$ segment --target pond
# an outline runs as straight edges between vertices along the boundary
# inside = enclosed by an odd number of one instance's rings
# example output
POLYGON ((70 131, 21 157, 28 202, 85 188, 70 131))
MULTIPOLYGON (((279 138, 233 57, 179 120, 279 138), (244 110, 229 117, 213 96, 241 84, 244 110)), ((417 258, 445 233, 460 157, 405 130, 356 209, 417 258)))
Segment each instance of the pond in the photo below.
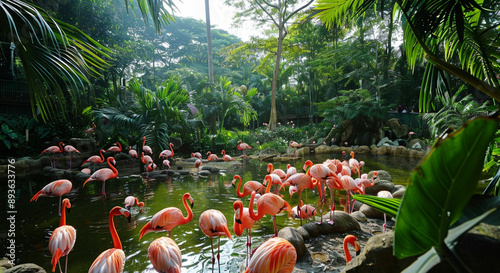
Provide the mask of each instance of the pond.
MULTIPOLYGON (((226 216, 233 239, 221 238, 220 258, 221 272, 237 272, 240 263, 244 261, 246 236, 236 237, 233 228, 233 202, 238 199, 235 188, 231 186, 232 177, 237 174, 241 176, 244 182, 251 180, 263 181, 268 163, 256 160, 247 159, 241 164, 232 165, 227 171, 227 175, 213 174, 207 178, 188 175, 172 177, 161 180, 148 180, 137 174, 124 173, 131 168, 118 161, 119 178, 106 182, 107 199, 101 199, 101 182, 90 182, 82 189, 83 181, 73 181, 73 190, 65 196, 70 199, 72 207, 67 217, 67 224, 75 227, 77 231, 76 245, 69 256, 68 272, 87 272, 94 259, 103 251, 113 247, 108 225, 108 215, 113 206, 124 206, 124 198, 131 195, 146 203, 146 213, 139 213, 133 209, 130 223, 123 217, 115 217, 115 224, 126 255, 125 272, 155 272, 147 257, 147 250, 150 243, 161 236, 167 236, 167 232, 146 234, 139 243, 139 230, 150 220, 155 213, 166 207, 178 207, 186 215, 181 196, 188 191, 194 199, 193 219, 190 223, 172 229, 172 238, 181 248, 183 272, 211 272, 211 248, 209 238, 204 235, 198 224, 199 214, 208 209, 219 209, 226 216)), ((42 266, 47 272, 51 271, 48 243, 51 233, 59 224, 57 197, 40 197, 37 202, 30 202, 31 197, 45 185, 59 178, 47 173, 41 173, 22 175, 19 171, 16 175, 15 254, 17 264, 30 262, 42 266)), ((406 184, 410 173, 420 160, 411 158, 377 157, 358 155, 356 159, 366 161, 364 172, 382 169, 386 170, 392 175, 394 184, 406 184)), ((255 223, 252 233, 253 248, 273 235, 274 230, 271 216, 267 215, 260 221, 255 223)), ((288 226, 298 227, 300 223, 283 213, 277 216, 278 229, 288 226)), ((318 193, 308 192, 303 195, 304 203, 315 204, 318 193)), ((3 204, 7 205, 7 190, 6 183, 1 183, 1 197, 3 204)), ((320 155, 307 158, 317 163, 324 161, 329 155, 320 155)), ((294 200, 290 201, 288 193, 283 195, 293 208, 298 202, 298 196, 294 194, 294 200)), ((299 159, 291 164, 301 171, 305 159, 299 159)), ((4 250, 7 249, 7 234, 2 232, 4 250)), ((274 163, 275 168, 286 169, 286 163, 274 163)), ((241 200, 246 207, 250 198, 246 197, 241 200)), ((2 210, 2 219, 7 219, 7 210, 2 210)))

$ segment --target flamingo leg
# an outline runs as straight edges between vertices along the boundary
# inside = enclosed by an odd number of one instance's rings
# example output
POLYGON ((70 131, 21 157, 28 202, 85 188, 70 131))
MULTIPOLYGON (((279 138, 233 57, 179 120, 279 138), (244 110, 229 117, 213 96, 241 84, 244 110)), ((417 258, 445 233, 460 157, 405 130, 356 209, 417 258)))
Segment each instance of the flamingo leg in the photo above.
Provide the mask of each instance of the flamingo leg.
POLYGON ((218 248, 217 257, 218 265, 219 273, 220 273, 220 236, 216 239, 218 239, 218 248))
POLYGON ((210 238, 212 253, 212 273, 214 272, 215 254, 214 256, 213 241, 211 236, 210 238))
POLYGON ((70 166, 69 170, 73 169, 72 168, 72 155, 70 152, 70 166))
POLYGON ((386 225, 387 227, 386 220, 386 215, 384 212, 384 226, 383 224, 384 230, 384 234, 386 231, 386 225))
POLYGON ((59 199, 58 212, 58 216, 61 217, 61 205, 62 195, 58 196, 61 197, 59 199))
POLYGON ((60 272, 62 273, 61 265, 59 260, 58 259, 58 264, 60 272))
POLYGON ((249 254, 251 247, 251 238, 250 229, 247 229, 247 243, 246 249, 247 251, 246 256, 246 260, 245 269, 248 265, 249 259, 249 254))
POLYGON ((103 194, 104 198, 106 198, 105 187, 105 181, 103 181, 102 192, 102 196, 103 194))
POLYGON ((68 260, 69 252, 66 256, 65 267, 65 271, 63 272, 67 273, 67 268, 68 260))
POLYGON ((274 236, 271 238, 277 237, 278 235, 277 225, 276 220, 276 216, 273 216, 273 221, 275 232, 274 236))
POLYGON ((350 191, 348 190, 346 191, 347 203, 347 213, 350 213, 350 191))
POLYGON ((331 204, 330 209, 331 207, 330 216, 330 221, 328 223, 331 225, 335 224, 334 223, 335 201, 335 191, 332 189, 330 189, 331 200, 331 204))
POLYGON ((297 207, 298 209, 297 208, 299 218, 300 220, 300 225, 302 226, 301 208, 300 203, 301 205, 301 192, 303 191, 299 191, 299 203, 297 207))

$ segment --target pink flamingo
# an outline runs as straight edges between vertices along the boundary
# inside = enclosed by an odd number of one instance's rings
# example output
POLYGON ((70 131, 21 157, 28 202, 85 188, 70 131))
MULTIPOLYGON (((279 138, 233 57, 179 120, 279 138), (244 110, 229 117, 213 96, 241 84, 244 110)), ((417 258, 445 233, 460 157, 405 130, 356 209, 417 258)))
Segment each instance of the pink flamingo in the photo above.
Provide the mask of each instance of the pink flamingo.
POLYGON ((296 265, 297 255, 295 247, 289 242, 282 238, 275 237, 267 240, 258 247, 252 257, 249 264, 244 273, 258 273, 262 272, 271 273, 291 273, 296 265))
POLYGON ((267 168, 267 172, 270 174, 275 174, 279 176, 282 181, 286 179, 286 174, 283 170, 279 169, 273 169, 273 164, 271 163, 269 163, 267 168))
MULTIPOLYGON (((384 198, 393 198, 392 194, 388 191, 384 190, 377 192, 377 197, 384 198)), ((385 234, 386 230, 387 223, 386 219, 386 215, 384 212, 384 226, 383 224, 384 229, 383 231, 385 234)))
POLYGON ((228 161, 234 161, 236 160, 231 157, 232 156, 227 155, 225 150, 222 150, 222 159, 227 162, 228 161))
POLYGON ((164 157, 167 159, 169 158, 167 157, 172 157, 174 156, 174 152, 172 147, 175 145, 172 143, 169 144, 170 150, 164 150, 160 153, 159 158, 164 157))
POLYGON ((140 212, 143 212, 143 209, 145 205, 144 202, 139 202, 138 198, 133 196, 129 196, 125 198, 124 204, 126 209, 130 211, 133 206, 136 205, 139 207, 140 212))
POLYGON ((187 217, 184 217, 181 210, 175 207, 171 207, 165 208, 155 214, 149 222, 141 229, 140 233, 139 242, 145 234, 154 231, 168 231, 168 236, 171 237, 171 230, 177 226, 186 224, 190 222, 193 218, 193 214, 191 209, 194 204, 194 200, 189 193, 185 193, 182 198, 183 205, 186 209, 187 213, 187 217), (187 201, 188 199, 191 207, 188 206, 187 201))
POLYGON ((193 152, 192 154, 191 152, 191 157, 195 157, 201 159, 202 159, 202 156, 200 152, 193 152))
POLYGON ((116 164, 116 162, 113 157, 108 157, 107 161, 109 168, 103 168, 98 170, 91 175, 84 183, 82 187, 83 188, 87 182, 97 180, 97 181, 101 181, 103 182, 102 189, 102 194, 106 199, 105 186, 105 182, 109 179, 118 177, 118 173, 117 169, 111 164, 116 164))
POLYGON ((360 170, 360 163, 354 157, 354 151, 351 151, 350 154, 352 158, 348 161, 350 169, 351 167, 352 172, 357 173, 358 177, 362 176, 361 175, 360 170))
POLYGON ((296 148, 298 148, 302 146, 298 143, 292 140, 291 142, 290 140, 289 146, 294 149, 294 152, 293 157, 295 157, 296 152, 296 148))
POLYGON ((331 202, 330 209, 330 221, 327 222, 331 225, 335 224, 334 223, 335 211, 335 190, 339 190, 343 189, 343 187, 342 183, 338 177, 334 176, 326 180, 326 184, 330 191, 331 202))
POLYGON ((207 153, 208 161, 217 161, 218 159, 217 155, 216 154, 212 154, 209 150, 207 153))
MULTIPOLYGON (((322 164, 315 164, 313 165, 312 161, 308 160, 307 160, 303 166, 304 170, 308 169, 307 170, 306 174, 319 181, 318 189, 321 193, 320 194, 322 197, 318 205, 321 208, 325 201, 325 183, 327 179, 332 178, 334 179, 338 177, 337 176, 333 170, 322 164)), ((322 213, 319 214, 323 215, 322 213)), ((321 209, 319 210, 322 211, 321 209)))
POLYGON ((104 162, 105 159, 103 155, 104 150, 102 148, 99 152, 100 156, 98 155, 96 155, 92 156, 85 160, 82 164, 82 166, 88 162, 93 163, 94 167, 94 171, 95 169, 95 164, 99 164, 104 162))
POLYGON ((132 158, 132 167, 134 170, 134 158, 138 159, 138 154, 136 150, 132 149, 132 148, 130 145, 128 148, 128 152, 129 154, 132 158))
POLYGON ((59 196, 58 209, 58 215, 61 216, 61 203, 62 195, 66 194, 70 192, 72 188, 72 182, 66 179, 59 179, 61 180, 57 180, 50 183, 45 186, 31 198, 30 202, 35 201, 37 201, 39 197, 43 196, 47 196, 52 197, 59 196))
MULTIPOLYGON (((302 200, 299 200, 299 205, 292 208, 292 217, 295 218, 299 218, 302 222, 302 218, 306 220, 316 215, 316 208, 313 206, 308 204, 304 205, 302 200)), ((292 195, 294 191, 297 191, 296 186, 290 186, 290 194, 292 195)))
MULTIPOLYGON (((281 187, 290 186, 295 186, 296 188, 290 190, 290 199, 291 199, 294 192, 297 191, 299 195, 299 200, 298 211, 301 212, 301 205, 300 205, 302 201, 301 196, 302 191, 307 188, 308 189, 314 189, 315 185, 317 184, 313 183, 312 179, 309 175, 302 173, 298 173, 289 177, 281 186, 281 187)), ((299 215, 300 221, 302 226, 302 218, 300 214, 299 215)))
POLYGON ((199 225, 204 234, 208 236, 210 239, 212 250, 212 272, 214 272, 215 254, 214 256, 213 242, 212 238, 217 236, 218 242, 218 251, 217 256, 219 272, 220 272, 220 236, 228 236, 232 241, 232 237, 228 228, 226 218, 223 213, 218 210, 210 209, 203 212, 200 216, 199 221, 199 225))
POLYGON ((355 247, 356 255, 359 255, 360 253, 360 247, 358 243, 357 242, 357 238, 353 235, 347 235, 344 239, 343 244, 346 260, 346 265, 352 260, 351 255, 348 248, 348 244, 350 244, 355 247))
POLYGON ((252 192, 249 206, 249 210, 250 216, 253 220, 258 221, 266 214, 272 215, 275 232, 274 236, 278 236, 278 233, 275 216, 285 210, 291 213, 291 209, 290 205, 279 196, 273 193, 269 193, 271 183, 269 183, 266 189, 266 193, 264 195, 260 196, 257 202, 257 215, 253 212, 254 201, 256 193, 252 192))
POLYGON ((259 194, 264 194, 265 189, 266 189, 264 185, 262 183, 255 181, 249 181, 244 184, 242 191, 240 191, 241 183, 242 185, 242 180, 240 176, 239 175, 235 175, 232 181, 232 185, 235 186, 236 179, 237 180, 239 180, 236 191, 237 197, 241 198, 245 196, 251 195, 251 193, 255 191, 259 194))
POLYGON ((287 164, 287 170, 285 180, 289 178, 292 175, 297 173, 297 169, 289 164, 287 164))
POLYGON ((162 162, 165 168, 171 168, 170 163, 171 162, 167 159, 164 159, 166 160, 162 160, 164 161, 162 162))
POLYGON ((145 145, 146 141, 146 137, 143 137, 142 151, 147 154, 153 155, 152 154, 152 150, 150 146, 147 146, 145 145))
POLYGON ((201 171, 202 161, 200 158, 197 158, 195 162, 195 168, 199 169, 197 170, 200 171, 201 171))
POLYGON ((116 205, 110 212, 109 219, 109 226, 114 246, 115 247, 104 251, 95 259, 93 263, 89 269, 88 273, 99 273, 103 272, 114 273, 119 273, 123 272, 125 260, 125 254, 122 249, 122 245, 119 237, 116 230, 113 218, 114 216, 123 215, 130 221, 130 212, 127 210, 116 205))
POLYGON ((343 175, 339 177, 339 178, 342 184, 343 189, 345 189, 348 202, 347 205, 347 211, 348 213, 352 213, 354 203, 354 199, 352 204, 351 206, 350 200, 350 196, 353 194, 350 192, 355 191, 364 194, 364 187, 357 184, 354 179, 350 176, 346 175, 343 175))
POLYGON ((148 249, 148 256, 152 264, 154 269, 158 272, 163 272, 180 273, 182 264, 182 257, 180 249, 173 239, 167 237, 161 237, 154 240, 150 245, 148 249))
POLYGON ((117 143, 113 143, 119 146, 112 146, 105 151, 105 152, 109 152, 118 153, 122 151, 122 147, 120 143, 119 142, 115 142, 117 143))
POLYGON ((248 265, 248 261, 250 256, 251 242, 251 229, 256 221, 250 217, 249 213, 248 208, 244 207, 242 201, 238 200, 233 203, 233 207, 235 212, 234 219, 234 231, 237 236, 241 236, 244 230, 246 230, 247 239, 246 248, 246 266, 248 265))
POLYGON ((65 268, 65 272, 67 272, 67 267, 68 257, 70 252, 73 248, 76 240, 76 229, 72 226, 66 224, 66 217, 65 208, 71 208, 71 204, 69 199, 65 198, 62 202, 63 208, 61 212, 60 226, 55 229, 52 233, 49 240, 49 250, 52 256, 51 265, 52 263, 52 272, 54 272, 57 263, 59 263, 59 259, 63 256, 66 256, 65 268))
POLYGON ((280 177, 276 174, 274 174, 272 173, 265 176, 264 182, 268 181, 268 185, 277 185, 275 189, 275 193, 277 194, 280 188, 281 190, 282 181, 280 177))
POLYGON ((62 145, 64 145, 64 143, 63 142, 59 142, 58 146, 51 146, 41 152, 41 154, 46 153, 50 153, 52 156, 50 162, 51 160, 51 167, 55 168, 55 161, 54 157, 56 153, 62 153, 63 151, 62 145))
POLYGON ((69 168, 71 171, 72 167, 72 153, 74 152, 79 153, 81 152, 77 150, 74 146, 70 145, 65 145, 64 147, 64 151, 70 154, 70 168, 69 168))
MULTIPOLYGON (((150 165, 154 164, 153 160, 152 159, 149 155, 144 155, 144 152, 142 152, 141 155, 141 162, 146 165, 146 177, 149 177, 149 171, 150 165)), ((151 170, 153 170, 153 166, 151 166, 151 170)))
POLYGON ((238 150, 242 150, 243 151, 243 155, 241 156, 246 157, 245 150, 250 149, 252 149, 252 147, 246 143, 243 143, 240 139, 238 142, 237 148, 238 150))

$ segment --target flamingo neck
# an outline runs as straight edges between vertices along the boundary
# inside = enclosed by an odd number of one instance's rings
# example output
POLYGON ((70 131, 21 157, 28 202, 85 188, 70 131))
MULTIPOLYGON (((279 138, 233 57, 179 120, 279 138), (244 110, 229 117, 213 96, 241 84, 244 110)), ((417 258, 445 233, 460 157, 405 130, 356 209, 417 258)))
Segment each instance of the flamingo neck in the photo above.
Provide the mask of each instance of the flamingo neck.
POLYGON ((191 221, 193 217, 192 209, 191 208, 187 203, 187 198, 189 197, 185 196, 187 197, 183 197, 183 202, 185 209, 186 207, 187 212, 187 216, 184 218, 183 216, 184 223, 187 223, 191 221))
POLYGON ((352 258, 348 248, 348 242, 346 241, 344 241, 343 246, 345 254, 346 262, 346 264, 350 262, 352 258))
POLYGON ((120 151, 122 151, 122 147, 120 143, 118 141, 117 143, 118 147, 119 145, 120 151))
POLYGON ((118 175, 118 171, 117 170, 111 163, 111 158, 108 158, 107 163, 108 161, 108 165, 113 172, 113 174, 117 175, 116 176, 118 175))
POLYGON ((109 221, 108 219, 110 231, 115 249, 122 249, 122 245, 120 239, 118 235, 114 224, 113 217, 119 214, 114 211, 112 211, 109 216, 109 221))
POLYGON ((138 207, 140 203, 139 202, 138 198, 136 196, 135 199, 135 203, 138 207))
POLYGON ((102 154, 103 150, 101 148, 100 152, 101 160, 104 161, 104 155, 102 154))
MULTIPOLYGON (((250 201, 249 206, 249 214, 252 219, 256 221, 260 220, 262 217, 257 214, 257 216, 255 213, 253 209, 255 196, 256 193, 254 192, 252 192, 250 201)), ((258 211, 257 213, 259 213, 258 211)))
POLYGON ((59 145, 60 152, 64 151, 63 150, 62 146, 63 142, 59 142, 58 147, 59 145))
POLYGON ((270 193, 272 183, 272 179, 270 175, 267 175, 265 181, 268 181, 268 183, 266 187, 265 193, 270 193))
POLYGON ((173 145, 173 143, 170 143, 169 146, 172 153, 172 157, 174 154, 174 152, 172 147, 173 145))
POLYGON ((66 206, 63 206, 62 208, 60 222, 60 226, 66 225, 66 206))
POLYGON ((273 171, 273 165, 270 163, 268 166, 268 171, 270 175, 273 171))
POLYGON ((146 139, 144 136, 143 140, 142 149, 145 145, 146 139))
POLYGON ((225 150, 222 150, 222 156, 225 156, 226 153, 225 150))
POLYGON ((239 179, 238 185, 236 190, 237 196, 241 198, 242 196, 243 198, 243 193, 244 192, 240 191, 242 182, 242 180, 240 176, 238 176, 237 179, 239 179))

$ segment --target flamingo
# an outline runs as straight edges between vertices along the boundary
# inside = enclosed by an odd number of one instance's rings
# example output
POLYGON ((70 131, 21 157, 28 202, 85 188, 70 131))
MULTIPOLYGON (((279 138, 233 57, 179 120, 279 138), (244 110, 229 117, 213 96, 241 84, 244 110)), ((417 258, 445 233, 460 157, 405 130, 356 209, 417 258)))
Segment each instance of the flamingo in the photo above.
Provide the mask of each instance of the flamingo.
POLYGON ((264 182, 268 181, 269 185, 279 185, 279 189, 278 186, 275 189, 275 193, 277 194, 280 188, 281 190, 282 181, 280 177, 276 174, 269 174, 265 176, 264 182))
POLYGON ((351 167, 352 172, 357 173, 358 177, 362 176, 361 175, 360 170, 360 163, 354 157, 354 151, 351 151, 350 154, 352 158, 350 158, 348 162, 349 164, 350 169, 351 167))
POLYGON ((233 178, 232 185, 235 186, 235 183, 237 179, 239 180, 238 185, 236 191, 238 197, 241 198, 245 196, 251 195, 252 192, 255 191, 259 194, 263 194, 265 190, 265 186, 261 183, 256 181, 249 181, 244 184, 243 189, 241 192, 240 189, 242 181, 241 177, 239 175, 235 175, 233 178))
POLYGON ((80 171, 83 173, 91 175, 89 174, 91 174, 91 170, 88 168, 84 168, 80 171))
POLYGON ((89 269, 88 273, 99 273, 103 272, 110 273, 119 273, 123 272, 125 260, 125 254, 122 249, 122 245, 117 233, 114 222, 113 218, 114 216, 123 215, 130 221, 130 212, 127 210, 116 205, 110 212, 109 219, 109 226, 114 246, 115 247, 104 251, 95 259, 93 263, 89 269))
POLYGON ((118 142, 114 143, 114 144, 119 146, 112 146, 105 151, 105 152, 109 152, 118 153, 122 151, 122 147, 120 143, 118 142))
POLYGON ((202 161, 201 159, 197 158, 195 162, 195 168, 199 169, 197 170, 200 171, 201 171, 202 161))
POLYGON ((207 152, 208 161, 217 161, 218 159, 217 155, 216 154, 212 154, 209 150, 209 152, 207 152))
MULTIPOLYGON (((146 170, 146 177, 149 177, 149 166, 153 164, 154 163, 152 159, 149 155, 144 155, 144 152, 142 152, 141 155, 141 162, 146 165, 147 165, 146 170)), ((151 166, 151 170, 153 170, 153 166, 151 166)))
POLYGON ((289 178, 292 175, 296 173, 297 173, 297 169, 289 164, 287 164, 287 169, 286 176, 285 180, 289 178))
POLYGON ((350 213, 352 212, 354 201, 353 202, 352 207, 350 201, 351 191, 355 191, 364 194, 364 187, 357 184, 354 179, 350 176, 346 175, 341 175, 339 178, 342 184, 342 188, 346 190, 347 200, 348 201, 347 206, 347 212, 350 213))
POLYGON ((70 252, 73 248, 76 240, 76 229, 70 225, 66 225, 66 215, 65 210, 66 208, 71 209, 71 204, 69 199, 65 198, 62 202, 63 208, 61 213, 60 226, 55 229, 52 233, 49 240, 49 250, 52 256, 51 265, 52 263, 52 272, 54 272, 56 265, 59 261, 62 256, 66 256, 65 268, 65 272, 67 272, 67 267, 68 257, 70 252))
POLYGON ((193 152, 192 154, 191 152, 191 157, 193 157, 197 158, 202 159, 202 156, 200 152, 193 152))
POLYGON ((44 196, 48 196, 52 197, 59 196, 58 209, 58 215, 61 216, 61 203, 62 195, 66 194, 70 192, 72 188, 72 182, 66 179, 59 179, 61 180, 57 180, 50 183, 45 186, 31 198, 30 202, 35 201, 37 201, 39 197, 44 196))
POLYGON ((90 133, 95 131, 96 127, 95 123, 93 121, 92 123, 92 127, 87 128, 84 132, 85 136, 86 135, 90 133))
POLYGON ((343 245, 346 261, 346 265, 352 260, 351 255, 348 248, 348 244, 350 244, 355 247, 356 255, 359 255, 360 251, 360 247, 358 243, 357 242, 357 238, 353 235, 348 235, 344 238, 343 245))
POLYGON ((267 240, 256 249, 245 272, 246 273, 257 273, 261 272, 272 273, 290 273, 293 271, 297 258, 296 248, 288 241, 282 238, 275 237, 267 240))
POLYGON ((267 172, 270 174, 275 174, 279 176, 281 180, 285 180, 286 178, 286 174, 283 170, 279 169, 273 169, 273 164, 271 163, 269 163, 267 168, 267 172))
POLYGON ((243 143, 240 139, 238 142, 237 148, 238 150, 242 150, 243 151, 243 155, 241 156, 246 157, 245 150, 248 149, 252 149, 252 147, 246 143, 243 143))
MULTIPOLYGON (((302 222, 302 218, 306 220, 316 215, 316 208, 313 206, 308 204, 304 205, 302 200, 299 200, 299 205, 292 208, 292 217, 295 218, 299 218, 302 222)), ((295 186, 290 186, 290 192, 292 196, 293 192, 297 190, 295 186)))
POLYGON ((170 150, 164 150, 160 153, 159 158, 164 157, 167 159, 169 158, 167 157, 172 157, 174 156, 174 152, 172 147, 175 145, 172 143, 169 144, 170 150))
POLYGON ((376 171, 374 171, 371 180, 368 179, 368 174, 363 174, 362 173, 361 178, 358 178, 355 180, 358 185, 363 185, 364 188, 374 186, 375 182, 375 180, 378 176, 378 172, 376 171))
POLYGON ((55 161, 54 157, 56 153, 62 153, 63 151, 62 145, 64 145, 64 143, 59 141, 58 146, 51 146, 41 152, 41 154, 46 153, 50 153, 52 156, 50 160, 51 162, 51 167, 55 168, 55 161))
POLYGON ((105 160, 104 156, 103 155, 104 150, 102 149, 100 149, 99 153, 100 155, 101 156, 97 155, 92 156, 85 160, 82 164, 82 166, 88 162, 93 163, 94 165, 94 171, 95 169, 95 164, 99 164, 104 162, 105 160))
POLYGON ((81 152, 77 150, 74 146, 70 145, 65 145, 64 147, 64 151, 70 154, 70 168, 69 168, 71 171, 72 167, 72 153, 74 152, 79 153, 81 152))
POLYGON ((95 180, 101 181, 103 182, 102 189, 102 195, 106 198, 105 188, 105 184, 106 180, 113 178, 117 178, 118 177, 118 173, 117 169, 111 164, 116 164, 116 162, 113 157, 109 157, 107 160, 108 166, 111 168, 103 168, 98 170, 91 175, 84 183, 82 187, 84 187, 87 182, 95 180))
POLYGON ((222 150, 222 159, 227 162, 228 161, 234 161, 236 160, 231 157, 232 156, 227 155, 225 150, 222 150))
POLYGON ((152 264, 154 269, 158 272, 164 272, 179 273, 181 272, 182 258, 181 252, 178 246, 175 241, 168 237, 161 237, 154 240, 150 245, 148 249, 148 256, 152 264))
POLYGON ((132 148, 130 145, 128 148, 128 152, 129 154, 132 158, 132 167, 134 170, 134 158, 137 158, 138 160, 138 155, 136 150, 132 149, 132 148))
POLYGON ((236 236, 241 236, 244 230, 246 230, 247 239, 246 248, 246 262, 245 266, 247 266, 249 261, 251 245, 251 229, 256 221, 250 217, 249 213, 248 208, 244 207, 242 201, 238 200, 233 203, 233 207, 235 212, 234 219, 234 225, 233 225, 236 236))
POLYGON ((293 157, 295 157, 296 152, 296 148, 300 147, 302 146, 298 143, 292 140, 291 142, 290 140, 289 146, 294 149, 294 152, 293 157))
MULTIPOLYGON (((384 190, 377 192, 377 197, 384 198, 393 198, 392 194, 388 191, 384 190)), ((384 226, 383 224, 384 229, 383 231, 385 234, 386 230, 387 223, 386 219, 386 215, 384 212, 384 226)))
POLYGON ((326 180, 326 184, 330 191, 331 202, 330 209, 330 221, 327 222, 331 225, 333 225, 334 224, 334 220, 335 214, 334 215, 335 209, 335 190, 339 190, 343 189, 343 187, 342 183, 338 177, 334 176, 333 178, 330 178, 326 180))
POLYGON ((269 193, 271 183, 269 183, 266 189, 266 193, 264 195, 260 196, 257 202, 257 215, 253 212, 254 201, 256 193, 252 191, 249 207, 249 211, 250 215, 253 220, 258 221, 266 214, 272 215, 275 232, 274 236, 278 236, 278 232, 276 222, 275 215, 281 213, 284 209, 291 213, 291 209, 290 205, 279 196, 273 193, 269 193))
POLYGON ((304 170, 307 169, 307 170, 306 174, 319 181, 318 189, 321 193, 320 194, 322 197, 318 205, 321 209, 323 203, 325 202, 325 186, 324 186, 327 179, 331 178, 335 179, 339 179, 338 178, 334 171, 333 171, 328 167, 322 164, 315 164, 313 165, 312 161, 308 160, 307 160, 303 166, 304 170))
POLYGON ((162 162, 165 168, 171 168, 170 163, 171 162, 167 159, 164 159, 166 160, 162 160, 164 161, 162 162))
POLYGON ((138 198, 133 196, 129 196, 125 198, 124 204, 125 208, 130 211, 133 206, 136 205, 139 207, 140 212, 142 212, 145 205, 144 202, 139 202, 138 198))
POLYGON ((171 237, 171 230, 177 226, 189 223, 193 219, 193 214, 191 209, 194 204, 194 200, 189 193, 185 193, 182 198, 182 201, 187 212, 187 216, 184 217, 181 210, 175 207, 171 207, 165 208, 155 214, 149 222, 141 229, 140 233, 139 242, 145 234, 154 231, 168 231, 168 236, 171 237), (185 200, 189 200, 191 206, 190 208, 185 200))
POLYGON ((228 236, 232 241, 232 237, 228 228, 226 218, 223 213, 218 210, 210 209, 203 212, 200 216, 199 221, 199 225, 204 234, 207 235, 210 239, 212 250, 212 272, 214 272, 214 268, 215 258, 213 246, 213 237, 217 237, 218 241, 218 251, 217 256, 219 272, 220 273, 220 236, 228 236))
MULTIPOLYGON (((302 173, 298 173, 291 176, 283 183, 281 187, 289 186, 293 186, 297 187, 295 188, 299 195, 299 204, 298 209, 300 213, 302 211, 300 207, 301 207, 300 202, 301 204, 301 194, 303 190, 307 188, 310 189, 314 189, 315 185, 317 184, 313 183, 312 179, 309 175, 302 173)), ((295 191, 296 190, 292 190, 290 193, 290 198, 292 198, 292 196, 295 191)), ((302 218, 300 214, 299 213, 299 217, 302 225, 302 218)))
POLYGON ((150 146, 145 145, 146 141, 146 137, 144 135, 143 140, 142 149, 144 153, 149 154, 153 155, 152 154, 152 150, 150 146))

